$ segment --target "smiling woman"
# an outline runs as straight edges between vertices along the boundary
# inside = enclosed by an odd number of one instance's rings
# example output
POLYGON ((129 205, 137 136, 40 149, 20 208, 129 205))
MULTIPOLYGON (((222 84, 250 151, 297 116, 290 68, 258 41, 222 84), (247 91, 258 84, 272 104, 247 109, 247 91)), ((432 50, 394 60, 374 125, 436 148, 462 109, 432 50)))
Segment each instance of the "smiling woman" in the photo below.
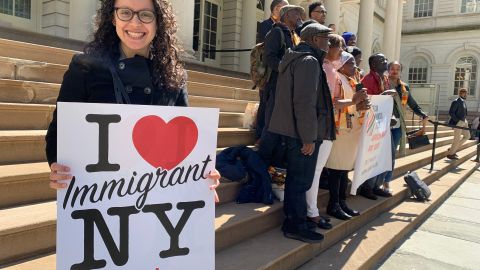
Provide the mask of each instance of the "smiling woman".
MULTIPOLYGON (((84 53, 74 56, 64 77, 57 102, 118 103, 136 104, 143 105, 188 106, 188 99, 186 87, 186 74, 183 63, 179 57, 180 50, 176 38, 177 27, 170 1, 166 0, 103 0, 95 20, 97 29, 92 40, 86 47, 84 53)), ((57 163, 57 113, 56 110, 46 136, 47 147, 46 148, 47 158, 51 167, 50 186, 55 189, 66 188, 67 184, 62 181, 72 179, 68 167, 57 163)), ((215 188, 220 177, 216 171, 209 176, 217 182, 210 188, 215 188)))

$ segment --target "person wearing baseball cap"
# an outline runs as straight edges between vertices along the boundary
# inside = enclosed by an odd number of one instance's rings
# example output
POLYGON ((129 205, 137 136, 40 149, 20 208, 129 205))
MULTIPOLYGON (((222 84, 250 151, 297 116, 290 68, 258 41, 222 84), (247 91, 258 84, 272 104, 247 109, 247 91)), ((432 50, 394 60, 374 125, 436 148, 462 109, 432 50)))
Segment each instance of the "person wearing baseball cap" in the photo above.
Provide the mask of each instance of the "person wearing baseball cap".
POLYGON ((323 240, 323 236, 307 224, 307 208, 306 193, 312 185, 320 146, 324 140, 335 140, 335 129, 332 98, 326 81, 326 77, 322 67, 323 59, 328 49, 328 35, 332 30, 318 23, 313 23, 306 26, 301 32, 301 43, 293 49, 288 48, 278 68, 278 81, 274 107, 268 131, 279 135, 286 144, 287 174, 285 188, 284 212, 286 216, 282 228, 285 237, 311 243, 318 243, 323 240))

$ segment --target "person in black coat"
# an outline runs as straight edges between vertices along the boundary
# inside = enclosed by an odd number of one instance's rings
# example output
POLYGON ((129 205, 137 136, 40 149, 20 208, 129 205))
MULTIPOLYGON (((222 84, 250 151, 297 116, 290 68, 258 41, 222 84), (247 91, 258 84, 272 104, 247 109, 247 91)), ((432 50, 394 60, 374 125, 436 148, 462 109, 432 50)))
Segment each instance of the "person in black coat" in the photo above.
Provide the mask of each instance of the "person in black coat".
MULTIPOLYGON (((144 105, 182 106, 188 106, 188 96, 186 86, 186 72, 183 64, 180 60, 176 36, 176 25, 171 5, 168 1, 154 0, 107 0, 102 2, 96 18, 97 27, 93 41, 86 46, 84 53, 74 56, 64 76, 57 102, 115 103, 124 103, 144 105), (123 85, 123 89, 114 86, 114 76, 115 72, 123 85)), ((46 151, 47 159, 51 169, 50 180, 50 187, 56 189, 68 187, 63 181, 72 179, 68 167, 57 163, 57 113, 55 109, 53 117, 46 136, 46 151)), ((212 171, 209 177, 217 182, 212 188, 216 188, 220 176, 217 171, 212 171)))
MULTIPOLYGON (((459 97, 455 100, 452 103, 449 111, 450 119, 448 123, 449 125, 461 127, 468 127, 468 123, 466 119, 467 115, 467 107, 466 103, 467 93, 467 88, 463 88, 459 90, 459 97)), ((468 130, 454 129, 454 138, 451 146, 447 153, 447 158, 454 160, 459 158, 456 153, 460 146, 466 142, 470 137, 470 133, 468 130), (462 138, 459 137, 462 135, 462 138)))
POLYGON ((284 6, 288 5, 290 3, 286 0, 273 0, 270 6, 271 16, 267 19, 260 23, 259 27, 257 30, 257 43, 261 43, 265 41, 265 38, 267 34, 272 28, 274 24, 280 22, 280 9, 284 6))

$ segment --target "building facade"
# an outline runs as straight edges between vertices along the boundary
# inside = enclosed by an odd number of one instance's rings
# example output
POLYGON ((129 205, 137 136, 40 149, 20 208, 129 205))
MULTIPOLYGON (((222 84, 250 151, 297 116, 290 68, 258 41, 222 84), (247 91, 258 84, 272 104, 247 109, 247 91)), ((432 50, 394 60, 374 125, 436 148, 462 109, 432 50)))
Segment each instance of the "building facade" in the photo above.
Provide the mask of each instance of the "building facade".
POLYGON ((457 97, 459 88, 466 87, 469 91, 467 102, 469 112, 479 112, 480 82, 479 76, 480 52, 480 0, 409 0, 405 5, 403 15, 403 26, 401 48, 401 60, 404 65, 403 78, 411 83, 424 84, 434 84, 439 89, 438 102, 440 111, 448 111, 451 101, 457 97))
MULTIPOLYGON (((236 71, 248 72, 250 63, 248 51, 230 52, 214 52, 218 50, 250 49, 255 45, 256 31, 258 23, 269 17, 271 0, 171 0, 172 4, 176 13, 179 27, 178 35, 183 44, 187 61, 195 61, 205 65, 236 71)), ((99 0, 0 0, 0 27, 7 27, 71 39, 85 41, 89 40, 93 29, 93 17, 99 4, 99 0)), ((338 32, 349 31, 358 33, 359 45, 365 52, 364 58, 368 58, 371 52, 385 51, 390 58, 398 58, 400 51, 399 44, 401 28, 401 11, 403 0, 324 0, 328 11, 327 23, 336 23, 338 32)), ((301 5, 306 9, 313 0, 290 0, 291 4, 301 5)))
MULTIPOLYGON (((374 52, 383 52, 390 61, 400 59, 403 65, 403 79, 411 84, 414 95, 431 114, 440 111, 448 111, 451 101, 457 97, 459 88, 466 87, 469 91, 467 103, 470 112, 480 112, 480 0, 323 0, 328 11, 327 24, 336 24, 338 33, 349 31, 357 34, 359 47, 363 50, 363 60, 362 67, 368 71, 368 57, 374 52)), ((184 58, 188 61, 207 66, 245 73, 249 71, 250 59, 248 50, 255 45, 257 27, 260 22, 270 17, 270 5, 273 0, 171 0, 179 27, 178 36, 185 50, 184 58)), ((88 41, 94 29, 93 19, 101 0, 0 0, 0 39, 2 35, 2 29, 9 29, 25 31, 40 34, 42 39, 46 35, 80 41, 88 41)), ((317 0, 290 0, 291 4, 299 5, 308 10, 308 5, 317 0)))

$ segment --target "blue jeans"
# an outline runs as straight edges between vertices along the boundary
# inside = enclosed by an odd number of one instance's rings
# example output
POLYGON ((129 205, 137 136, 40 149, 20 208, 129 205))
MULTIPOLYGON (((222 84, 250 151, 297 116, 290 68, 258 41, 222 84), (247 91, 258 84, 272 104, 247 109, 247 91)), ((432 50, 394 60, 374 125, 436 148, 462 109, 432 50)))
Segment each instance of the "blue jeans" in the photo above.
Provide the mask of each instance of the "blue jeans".
POLYGON ((303 230, 307 230, 306 218, 307 216, 307 210, 306 193, 310 188, 312 184, 316 165, 319 147, 319 143, 315 144, 315 152, 310 156, 303 155, 301 152, 302 142, 298 139, 282 136, 282 138, 285 142, 286 146, 287 170, 287 176, 285 182, 284 213, 286 218, 281 229, 285 232, 297 232, 303 230))
POLYGON ((384 181, 387 183, 388 183, 392 180, 393 172, 395 164, 395 156, 396 150, 400 142, 401 136, 401 128, 393 128, 395 129, 391 129, 391 134, 392 140, 391 144, 392 148, 392 171, 389 171, 386 173, 384 181))

